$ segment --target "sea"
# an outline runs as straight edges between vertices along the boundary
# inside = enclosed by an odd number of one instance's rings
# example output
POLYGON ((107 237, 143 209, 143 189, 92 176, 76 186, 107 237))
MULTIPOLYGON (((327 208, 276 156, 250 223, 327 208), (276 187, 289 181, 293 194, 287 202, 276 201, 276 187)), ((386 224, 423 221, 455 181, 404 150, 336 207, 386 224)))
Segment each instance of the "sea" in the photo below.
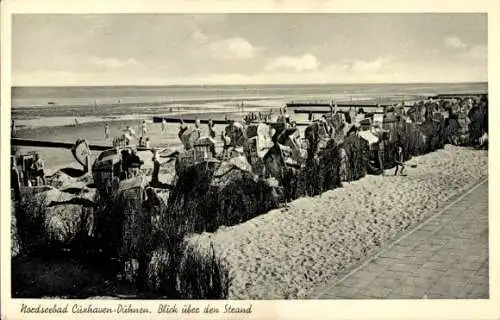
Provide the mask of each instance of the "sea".
POLYGON ((75 118, 80 122, 90 122, 102 120, 119 120, 173 113, 180 114, 194 112, 222 112, 234 110, 243 104, 250 111, 266 108, 275 108, 292 101, 333 101, 337 102, 356 101, 373 101, 381 103, 392 101, 410 100, 440 93, 487 92, 488 83, 420 83, 416 84, 311 84, 289 85, 231 85, 163 86, 82 86, 60 87, 12 87, 12 104, 11 114, 16 123, 24 127, 62 125, 73 123, 75 118))

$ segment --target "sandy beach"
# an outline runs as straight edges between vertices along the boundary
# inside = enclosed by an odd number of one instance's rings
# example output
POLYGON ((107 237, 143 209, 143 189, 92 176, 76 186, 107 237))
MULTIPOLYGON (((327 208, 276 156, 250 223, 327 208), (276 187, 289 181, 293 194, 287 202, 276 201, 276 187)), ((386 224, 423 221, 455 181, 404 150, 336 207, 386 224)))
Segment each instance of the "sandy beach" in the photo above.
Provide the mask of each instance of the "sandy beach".
POLYGON ((305 197, 292 202, 288 209, 276 209, 237 226, 220 228, 217 232, 193 235, 185 241, 205 253, 212 242, 217 255, 225 261, 234 279, 230 289, 230 299, 266 299, 305 298, 310 290, 330 279, 343 274, 377 251, 399 233, 417 225, 443 206, 449 198, 461 192, 488 175, 488 152, 449 146, 444 149, 409 160, 416 168, 407 167, 407 177, 392 176, 392 170, 387 172, 388 176, 368 176, 358 181, 344 184, 343 188, 332 190, 313 198, 305 197))
MULTIPOLYGON (((86 139, 89 144, 112 146, 112 138, 121 134, 127 125, 135 130, 136 134, 140 135, 140 124, 142 120, 129 120, 109 121, 105 121, 81 123, 77 126, 72 125, 62 126, 50 126, 18 130, 17 138, 34 139, 42 141, 55 141, 60 142, 75 143, 77 139, 82 138, 86 139), (109 123, 110 131, 110 139, 105 139, 104 129, 105 123, 109 123)), ((151 118, 148 116, 148 133, 152 147, 177 149, 182 146, 180 139, 178 138, 179 124, 172 123, 168 123, 165 131, 162 132, 161 123, 151 123, 151 118)), ((38 151, 45 160, 49 174, 63 167, 79 167, 69 150, 54 148, 46 148, 18 147, 18 153, 25 153, 29 151, 38 151)), ((218 113, 205 113, 202 117, 224 118, 224 114, 218 113)), ((218 134, 216 139, 220 140, 220 132, 225 128, 216 124, 215 129, 218 134)), ((187 115, 183 115, 184 119, 191 119, 202 115, 197 113, 187 115)), ((208 135, 208 130, 206 124, 201 127, 203 135, 208 135)), ((98 156, 99 152, 94 152, 94 156, 98 156)), ((235 117, 240 115, 233 113, 235 117)))

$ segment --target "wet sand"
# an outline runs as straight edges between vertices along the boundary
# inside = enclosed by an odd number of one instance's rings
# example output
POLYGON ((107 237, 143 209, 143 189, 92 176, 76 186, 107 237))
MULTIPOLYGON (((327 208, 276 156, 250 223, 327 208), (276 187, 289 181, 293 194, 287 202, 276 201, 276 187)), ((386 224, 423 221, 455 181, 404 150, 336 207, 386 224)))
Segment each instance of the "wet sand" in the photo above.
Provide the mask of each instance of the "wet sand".
MULTIPOLYGON (((120 135, 128 125, 139 135, 142 120, 121 120, 119 121, 109 121, 81 123, 77 126, 72 125, 66 126, 51 126, 28 129, 21 129, 17 131, 17 138, 34 139, 42 141, 52 141, 74 143, 80 138, 85 138, 89 144, 102 145, 111 147, 113 137, 120 135), (110 139, 105 139, 104 129, 105 123, 109 123, 110 131, 110 139)), ((178 137, 179 128, 179 124, 173 123, 167 123, 165 132, 161 128, 161 123, 151 123, 151 117, 148 117, 147 130, 147 134, 151 141, 151 146, 162 148, 177 149, 182 147, 181 141, 178 137)), ((25 153, 29 151, 38 151, 45 161, 49 173, 61 168, 69 166, 79 168, 72 155, 70 150, 55 148, 18 147, 18 154, 25 153)), ((219 118, 224 119, 224 114, 218 113, 206 113, 204 114, 192 114, 183 116, 184 119, 191 119, 198 117, 217 119, 219 118)), ((220 134, 225 127, 221 125, 216 125, 215 128, 217 135, 216 140, 220 141, 220 134)), ((208 129, 206 125, 202 125, 202 135, 208 135, 208 129)), ((230 117, 241 118, 240 114, 234 114, 230 117)), ((95 157, 100 152, 94 152, 95 157)))

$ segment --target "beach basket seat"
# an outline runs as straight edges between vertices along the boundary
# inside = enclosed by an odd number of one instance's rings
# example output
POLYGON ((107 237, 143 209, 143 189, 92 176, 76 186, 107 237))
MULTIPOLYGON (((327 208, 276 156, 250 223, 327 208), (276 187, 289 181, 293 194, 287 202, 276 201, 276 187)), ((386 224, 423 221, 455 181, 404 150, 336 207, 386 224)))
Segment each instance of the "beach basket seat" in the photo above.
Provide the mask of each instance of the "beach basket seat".
POLYGON ((201 138, 201 134, 199 129, 193 128, 189 129, 187 129, 180 137, 182 143, 185 149, 185 150, 189 150, 193 148, 197 141, 201 138))
POLYGON ((356 122, 358 123, 361 130, 368 130, 371 128, 372 124, 372 122, 370 118, 365 118, 363 113, 362 118, 357 118, 356 122))
POLYGON ((199 163, 208 161, 212 160, 216 160, 213 155, 211 148, 215 146, 215 141, 209 137, 201 139, 193 145, 193 148, 180 152, 177 159, 176 166, 176 174, 179 176, 189 168, 199 163))
MULTIPOLYGON (((257 158, 262 158, 265 153, 265 150, 269 149, 272 145, 272 142, 270 136, 270 127, 267 125, 262 123, 250 124, 252 125, 247 126, 246 131, 247 140, 244 146, 244 154, 248 157, 257 161, 257 158)), ((253 164, 253 160, 251 161, 253 164)))
POLYGON ((121 166, 121 148, 107 150, 102 152, 95 161, 92 167, 92 175, 94 183, 99 191, 104 194, 109 195, 113 194, 117 184, 120 180, 121 166))
POLYGON ((270 147, 270 143, 257 135, 247 139, 247 142, 244 147, 244 153, 250 163, 253 172, 259 176, 263 176, 264 172, 264 165, 263 158, 267 151, 270 147))
POLYGON ((138 176, 131 179, 121 181, 118 187, 117 194, 117 206, 119 218, 115 223, 120 226, 121 238, 119 245, 118 256, 123 260, 137 258, 146 252, 150 242, 150 235, 152 234, 151 213, 142 205, 147 199, 146 188, 148 184, 147 179, 142 176, 138 176), (117 222, 121 220, 121 224, 117 222))
POLYGON ((16 162, 20 175, 20 179, 23 185, 28 187, 31 183, 31 181, 34 177, 33 170, 31 169, 33 164, 35 161, 35 154, 32 152, 26 154, 20 155, 17 157, 16 162))

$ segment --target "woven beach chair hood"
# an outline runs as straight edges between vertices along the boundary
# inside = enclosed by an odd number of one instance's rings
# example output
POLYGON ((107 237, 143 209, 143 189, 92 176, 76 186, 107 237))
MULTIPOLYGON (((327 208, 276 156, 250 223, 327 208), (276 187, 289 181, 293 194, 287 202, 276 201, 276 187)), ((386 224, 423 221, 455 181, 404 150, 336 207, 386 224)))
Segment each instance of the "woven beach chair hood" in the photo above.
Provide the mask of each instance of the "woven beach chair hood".
POLYGON ((369 143, 369 145, 371 145, 377 143, 379 140, 379 138, 370 131, 369 130, 365 130, 363 131, 359 131, 358 133, 360 137, 369 143))

